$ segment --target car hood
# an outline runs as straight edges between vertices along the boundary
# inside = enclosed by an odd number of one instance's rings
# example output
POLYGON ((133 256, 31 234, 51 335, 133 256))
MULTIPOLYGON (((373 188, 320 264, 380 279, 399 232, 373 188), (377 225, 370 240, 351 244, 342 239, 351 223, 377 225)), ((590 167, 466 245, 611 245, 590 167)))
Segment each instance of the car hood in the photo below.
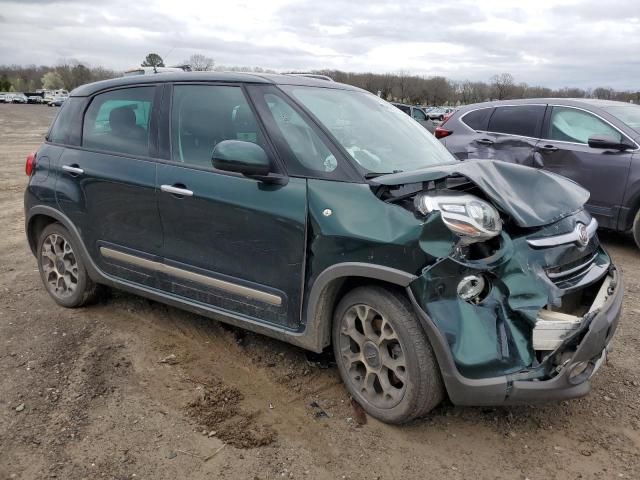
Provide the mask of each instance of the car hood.
POLYGON ((495 160, 485 159, 467 161, 435 166, 417 170, 380 176, 374 179, 373 183, 389 186, 432 181, 452 177, 463 177, 478 186, 499 209, 510 215, 516 224, 521 227, 538 227, 555 222, 583 208, 589 197, 589 192, 570 180, 549 172, 515 164, 495 160))

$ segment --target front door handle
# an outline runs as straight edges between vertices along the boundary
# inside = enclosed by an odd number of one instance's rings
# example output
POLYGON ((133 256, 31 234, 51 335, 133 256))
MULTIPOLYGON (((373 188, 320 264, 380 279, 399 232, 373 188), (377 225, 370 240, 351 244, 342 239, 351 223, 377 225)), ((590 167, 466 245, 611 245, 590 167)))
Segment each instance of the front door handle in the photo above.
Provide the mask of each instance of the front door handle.
POLYGON ((552 145, 546 145, 538 147, 538 150, 544 153, 550 152, 554 152, 559 150, 558 147, 556 147, 552 145))
POLYGON ((176 184, 172 185, 161 185, 161 191, 167 193, 180 196, 186 196, 190 197, 193 196, 193 191, 187 189, 184 185, 180 184, 176 184))
POLYGON ((71 165, 63 165, 62 168, 65 171, 75 176, 84 174, 84 170, 80 168, 77 164, 73 164, 71 165))
POLYGON ((495 142, 493 140, 486 138, 482 138, 480 139, 476 139, 475 142, 484 145, 491 145, 495 142))

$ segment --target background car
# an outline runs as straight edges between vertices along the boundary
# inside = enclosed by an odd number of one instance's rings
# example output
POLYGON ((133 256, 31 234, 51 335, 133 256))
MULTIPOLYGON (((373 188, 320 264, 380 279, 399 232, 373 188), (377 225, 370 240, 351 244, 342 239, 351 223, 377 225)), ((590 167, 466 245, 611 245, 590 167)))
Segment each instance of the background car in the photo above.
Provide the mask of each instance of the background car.
POLYGON ((632 231, 636 243, 640 246, 640 133, 640 106, 621 102, 587 99, 556 99, 552 98, 480 103, 462 108, 436 129, 435 134, 456 157, 462 160, 477 158, 491 158, 540 168, 568 177, 589 190, 591 195, 587 207, 602 227, 623 232, 632 231))
POLYGON ((43 102, 43 98, 41 96, 37 95, 33 95, 28 97, 27 98, 27 103, 32 104, 39 104, 43 102))
POLYGON ((12 96, 12 103, 25 104, 27 103, 27 96, 22 93, 17 93, 12 96))
POLYGON ((2 93, 0 93, 0 103, 5 103, 6 98, 6 94, 2 93))
POLYGON ((422 107, 409 105, 398 103, 391 102, 394 106, 410 116, 424 127, 430 132, 433 133, 435 129, 435 126, 423 109, 422 107))
POLYGON ((48 106, 52 107, 57 106, 62 106, 67 97, 61 96, 55 96, 48 104, 48 106))

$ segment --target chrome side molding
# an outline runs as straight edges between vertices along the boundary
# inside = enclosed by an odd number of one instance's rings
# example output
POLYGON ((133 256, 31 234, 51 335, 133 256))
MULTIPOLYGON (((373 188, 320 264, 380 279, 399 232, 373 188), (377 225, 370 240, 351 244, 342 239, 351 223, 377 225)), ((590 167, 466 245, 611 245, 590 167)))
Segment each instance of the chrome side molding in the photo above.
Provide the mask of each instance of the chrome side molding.
POLYGON ((181 279, 191 281, 216 288, 220 290, 245 297, 275 306, 282 306, 282 299, 280 296, 227 281, 200 274, 147 259, 105 247, 100 247, 100 253, 104 257, 144 268, 150 270, 163 273, 181 279))

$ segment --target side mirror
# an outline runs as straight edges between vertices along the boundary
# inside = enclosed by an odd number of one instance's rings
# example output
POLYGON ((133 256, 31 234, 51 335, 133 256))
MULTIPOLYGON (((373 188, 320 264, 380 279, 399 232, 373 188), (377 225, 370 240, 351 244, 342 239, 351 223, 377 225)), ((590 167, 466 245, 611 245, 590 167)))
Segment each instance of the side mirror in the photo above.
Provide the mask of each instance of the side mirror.
POLYGON ((250 142, 235 140, 225 140, 218 143, 215 147, 212 154, 212 164, 215 169, 240 173, 249 177, 263 177, 269 175, 270 165, 269 159, 263 148, 256 144, 250 142))
POLYGON ((617 139, 614 137, 607 135, 592 135, 588 140, 588 146, 592 148, 607 149, 611 149, 618 150, 622 151, 635 148, 633 147, 635 146, 625 139, 617 139))

